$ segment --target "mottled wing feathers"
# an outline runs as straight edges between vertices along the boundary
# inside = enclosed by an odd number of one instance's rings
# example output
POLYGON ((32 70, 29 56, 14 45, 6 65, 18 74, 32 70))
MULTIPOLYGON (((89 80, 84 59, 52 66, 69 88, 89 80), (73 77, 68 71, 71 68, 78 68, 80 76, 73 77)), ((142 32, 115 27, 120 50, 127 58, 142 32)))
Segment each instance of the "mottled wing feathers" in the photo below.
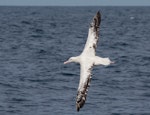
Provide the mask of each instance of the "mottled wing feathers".
POLYGON ((83 51, 82 54, 89 55, 93 55, 94 56, 95 55, 95 51, 96 49, 99 36, 99 29, 101 20, 101 16, 100 12, 97 12, 97 13, 94 17, 90 25, 89 30, 88 37, 83 51))
MULTIPOLYGON (((91 72, 94 62, 93 64, 93 60, 82 60, 80 63, 80 80, 77 94, 76 101, 76 107, 78 112, 83 106, 86 100, 87 92, 88 92, 88 88, 90 85, 91 77, 91 75, 92 77, 91 72)), ((85 47, 82 53, 83 58, 84 57, 88 57, 95 56, 95 51, 96 49, 99 36, 99 28, 101 20, 101 16, 100 12, 97 12, 97 13, 94 17, 90 25, 89 30, 88 37, 86 42, 85 47)))
POLYGON ((89 86, 90 86, 90 82, 92 77, 91 72, 93 65, 91 65, 81 64, 81 68, 80 79, 78 90, 76 100, 76 105, 77 111, 81 110, 79 109, 82 108, 86 100, 86 98, 89 86))

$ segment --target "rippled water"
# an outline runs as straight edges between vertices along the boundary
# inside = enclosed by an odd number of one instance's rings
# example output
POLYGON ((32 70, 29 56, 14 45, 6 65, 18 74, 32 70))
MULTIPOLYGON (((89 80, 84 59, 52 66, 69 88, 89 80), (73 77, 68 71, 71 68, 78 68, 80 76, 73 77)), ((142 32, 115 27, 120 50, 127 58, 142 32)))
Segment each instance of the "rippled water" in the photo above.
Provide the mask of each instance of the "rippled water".
POLYGON ((110 114, 119 115, 124 113, 133 114, 150 113, 150 37, 150 22, 149 24, 150 16, 150 7, 0 7, 0 115, 7 115, 74 115, 78 114, 83 115, 87 114, 100 115, 110 114), (79 65, 73 64, 63 65, 63 62, 67 60, 70 56, 75 56, 81 53, 85 43, 89 24, 92 18, 99 9, 102 14, 102 18, 100 35, 100 39, 97 50, 97 55, 104 57, 110 57, 116 63, 108 67, 100 66, 94 67, 93 72, 93 76, 86 103, 79 113, 76 112, 75 101, 79 79, 79 65))

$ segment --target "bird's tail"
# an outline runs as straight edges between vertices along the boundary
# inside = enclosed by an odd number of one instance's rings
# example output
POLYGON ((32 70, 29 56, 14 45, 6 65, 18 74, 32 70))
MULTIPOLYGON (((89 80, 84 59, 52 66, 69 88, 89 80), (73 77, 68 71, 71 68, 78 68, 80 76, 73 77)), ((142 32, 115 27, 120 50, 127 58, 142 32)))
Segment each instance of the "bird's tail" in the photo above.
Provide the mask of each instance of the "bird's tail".
POLYGON ((89 86, 90 88, 91 75, 87 78, 87 79, 85 83, 82 88, 79 88, 83 90, 78 90, 77 96, 76 99, 76 107, 77 111, 81 110, 79 109, 82 108, 86 100, 86 98, 88 91, 89 86))

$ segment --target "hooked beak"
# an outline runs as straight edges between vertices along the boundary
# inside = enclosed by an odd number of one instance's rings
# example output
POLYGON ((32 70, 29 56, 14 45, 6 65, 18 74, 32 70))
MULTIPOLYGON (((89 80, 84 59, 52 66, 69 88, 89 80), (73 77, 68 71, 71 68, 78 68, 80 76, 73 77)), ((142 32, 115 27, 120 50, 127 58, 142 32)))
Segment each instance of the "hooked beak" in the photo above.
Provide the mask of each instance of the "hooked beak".
POLYGON ((69 61, 65 61, 64 64, 70 63, 69 62, 69 61))
POLYGON ((114 64, 115 62, 116 61, 111 61, 111 64, 114 64))

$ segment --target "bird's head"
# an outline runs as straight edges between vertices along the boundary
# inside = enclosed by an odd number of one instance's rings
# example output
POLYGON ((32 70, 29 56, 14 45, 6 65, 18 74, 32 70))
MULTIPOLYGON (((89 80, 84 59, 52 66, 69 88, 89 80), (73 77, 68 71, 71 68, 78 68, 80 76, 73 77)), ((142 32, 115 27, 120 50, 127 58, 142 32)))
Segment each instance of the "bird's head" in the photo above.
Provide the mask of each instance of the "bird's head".
POLYGON ((66 61, 63 63, 65 64, 73 62, 79 62, 79 58, 77 57, 71 57, 66 61))

